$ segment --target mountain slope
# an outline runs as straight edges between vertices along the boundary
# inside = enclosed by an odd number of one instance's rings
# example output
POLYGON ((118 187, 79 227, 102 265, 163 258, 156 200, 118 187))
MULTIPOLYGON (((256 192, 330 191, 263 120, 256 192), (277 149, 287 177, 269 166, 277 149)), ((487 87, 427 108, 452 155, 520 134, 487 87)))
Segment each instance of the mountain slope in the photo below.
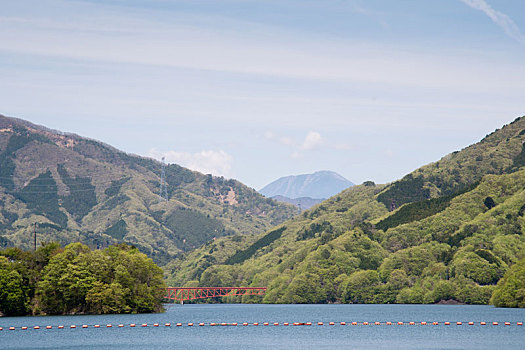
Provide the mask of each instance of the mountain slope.
POLYGON ((120 242, 133 244, 158 262, 164 262, 184 251, 191 250, 216 237, 260 233, 296 214, 294 208, 263 197, 254 190, 237 181, 201 174, 173 164, 165 166, 168 201, 160 200, 158 195, 160 184, 161 163, 147 158, 127 154, 100 142, 52 130, 18 119, 0 116, 0 247, 17 246, 28 249, 33 245, 33 233, 36 227, 38 242, 60 240, 63 244, 80 241, 94 247, 120 242))
POLYGON ((331 171, 319 171, 312 174, 308 174, 293 176, 282 177, 265 186, 259 192, 267 197, 271 197, 279 195, 293 199, 304 197, 308 197, 318 199, 325 199, 330 197, 353 185, 353 183, 336 173, 331 171))
POLYGON ((489 135, 478 143, 444 157, 440 160, 416 170, 399 181, 385 185, 376 185, 370 182, 350 188, 294 218, 254 239, 233 243, 230 238, 224 238, 192 253, 186 260, 167 266, 178 271, 170 270, 174 282, 197 280, 200 285, 248 285, 269 287, 264 302, 305 303, 333 302, 370 303, 430 303, 451 299, 466 303, 487 303, 497 282, 509 267, 525 256, 525 116, 489 135), (199 271, 190 269, 204 260, 215 260, 213 265, 199 271), (228 253, 216 254, 216 243, 228 247, 228 253), (272 235, 278 228, 281 232, 272 235))

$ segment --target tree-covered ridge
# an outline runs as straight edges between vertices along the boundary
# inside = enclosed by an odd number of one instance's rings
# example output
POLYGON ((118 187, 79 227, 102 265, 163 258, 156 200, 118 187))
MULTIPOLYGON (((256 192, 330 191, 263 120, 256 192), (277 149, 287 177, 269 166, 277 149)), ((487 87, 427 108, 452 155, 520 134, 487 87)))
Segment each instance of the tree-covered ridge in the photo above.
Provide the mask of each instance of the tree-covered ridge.
POLYGON ((491 301, 492 304, 498 307, 516 307, 525 308, 525 260, 524 258, 510 268, 504 276, 499 282, 492 296, 491 301))
POLYGON ((248 235, 259 234, 284 221, 296 213, 293 206, 279 203, 263 197, 254 190, 237 181, 198 173, 174 164, 166 165, 167 202, 158 197, 162 164, 152 159, 127 154, 103 143, 71 134, 60 133, 17 119, 0 116, 0 248, 18 246, 26 249, 31 248, 33 232, 37 223, 38 242, 59 241, 64 245, 79 241, 91 247, 105 247, 112 244, 126 242, 134 245, 160 263, 165 263, 181 253, 190 251, 215 238, 232 235, 248 235))
MULTIPOLYGON (((369 185, 356 186, 344 191, 339 195, 333 197, 319 205, 286 222, 285 228, 281 234, 280 238, 268 245, 262 246, 251 255, 256 258, 276 248, 285 250, 287 254, 301 249, 304 244, 312 241, 312 239, 302 240, 305 229, 316 238, 331 239, 344 232, 346 226, 358 226, 363 224, 367 218, 378 217, 388 212, 382 204, 378 203, 373 199, 385 186, 369 185), (323 223, 327 221, 338 222, 332 227, 325 227, 323 223), (282 246, 282 241, 286 239, 286 245, 282 246), (329 229, 330 233, 324 229, 329 229)), ((168 285, 180 285, 184 284, 193 285, 199 280, 207 286, 213 286, 212 282, 224 285, 234 285, 236 281, 226 275, 230 272, 226 272, 223 280, 218 280, 203 282, 201 278, 204 271, 209 268, 208 273, 226 262, 229 258, 253 245, 271 232, 252 237, 239 235, 218 239, 173 261, 164 267, 168 277, 168 285)), ((236 265, 225 268, 229 271, 236 269, 236 265)), ((245 264, 249 263, 254 259, 248 259, 245 264)), ((277 258, 275 262, 281 260, 277 258)))
MULTIPOLYGON (((197 250, 190 256, 168 266, 169 281, 194 285, 248 285, 269 287, 263 302, 276 303, 315 303, 338 302, 361 303, 432 303, 451 299, 464 303, 487 304, 498 282, 514 263, 525 257, 525 169, 520 161, 525 140, 525 118, 519 118, 512 123, 493 133, 480 142, 415 171, 398 182, 387 185, 376 185, 370 182, 351 188, 284 223, 285 229, 277 239, 255 251, 240 264, 228 265, 229 259, 253 244, 256 240, 234 242, 229 238, 220 239, 220 244, 226 248, 222 252, 197 250)), ((244 297, 243 301, 248 302, 255 299, 244 297)))
POLYGON ((162 311, 162 301, 165 287, 162 270, 149 258, 136 249, 126 245, 111 246, 103 250, 91 250, 81 243, 73 243, 62 249, 58 243, 51 243, 39 248, 35 251, 23 251, 17 248, 10 248, 0 251, 0 312, 6 315, 24 315, 28 314, 41 315, 74 314, 141 313, 162 311))
POLYGON ((524 160, 525 148, 524 142, 525 138, 525 118, 521 117, 488 135, 481 141, 462 150, 449 154, 438 161, 422 167, 407 175, 400 180, 395 182, 378 196, 378 201, 382 202, 387 208, 400 206, 404 204, 453 194, 478 181, 486 174, 501 174, 515 171, 525 164, 524 160))

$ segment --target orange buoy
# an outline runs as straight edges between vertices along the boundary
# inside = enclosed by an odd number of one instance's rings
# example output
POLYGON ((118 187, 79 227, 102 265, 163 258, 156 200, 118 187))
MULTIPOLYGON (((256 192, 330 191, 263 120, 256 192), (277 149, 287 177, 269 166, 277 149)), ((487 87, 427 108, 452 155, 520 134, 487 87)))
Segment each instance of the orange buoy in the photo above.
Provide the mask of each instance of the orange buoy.
POLYGON ((260 324, 258 322, 254 322, 253 324, 254 326, 258 326, 260 324))
POLYGON ((199 326, 205 326, 205 323, 199 323, 199 326))
POLYGON ((482 321, 481 320, 480 325, 486 325, 486 322, 482 321))
POLYGON ((517 322, 518 327, 519 326, 523 326, 523 322, 517 322))
POLYGON ((438 323, 440 322, 435 321, 431 324, 436 325, 440 324, 438 323))
POLYGON ((422 320, 421 325, 427 325, 427 322, 423 321, 422 320))
POLYGON ((159 324, 158 323, 154 323, 153 326, 155 327, 159 327, 159 324))
POLYGON ((82 325, 82 328, 88 328, 88 325, 82 325))
POLYGON ((246 326, 250 325, 248 324, 250 323, 245 322, 241 325, 246 326))
POLYGON ((130 324, 130 327, 136 327, 136 324, 132 324, 134 323, 130 324))
POLYGON ((388 321, 387 320, 386 325, 392 325, 392 322, 388 321))
POLYGON ((358 325, 358 323, 354 321, 350 324, 354 325, 358 325))
POLYGON ((239 323, 236 322, 232 323, 232 326, 237 326, 238 324, 239 323))
POLYGON ((264 326, 268 326, 270 324, 268 322, 264 322, 263 324, 264 326))
POLYGON ((26 330, 29 328, 26 326, 22 326, 21 328, 22 330, 26 330))
POLYGON ((52 329, 52 326, 48 326, 50 325, 46 326, 46 329, 52 329))
POLYGON ((4 328, 0 327, 0 331, 4 330, 2 329, 4 328))
POLYGON ((178 327, 181 327, 182 325, 182 323, 176 323, 177 328, 178 327))
MULTIPOLYGON (((107 324, 106 326, 107 328, 111 328, 112 326, 112 324, 107 324)), ((144 325, 143 324, 143 326, 144 326, 144 325)))
POLYGON ((456 322, 456 325, 462 325, 462 323, 463 322, 460 321, 456 322))
POLYGON ((100 328, 100 325, 96 324, 95 326, 94 324, 94 328, 100 328))
POLYGON ((288 322, 284 322, 283 324, 284 326, 288 326, 290 324, 288 322))
POLYGON ((15 330, 15 327, 9 327, 9 330, 15 330))
POLYGON ((399 325, 403 325, 403 323, 404 322, 400 321, 396 323, 399 325))
POLYGON ((333 322, 329 322, 329 325, 335 325, 335 323, 333 322))
POLYGON ((63 325, 59 325, 58 328, 58 329, 62 329, 65 327, 63 325))
POLYGON ((450 322, 447 321, 443 323, 446 325, 450 325, 450 322))
POLYGON ((474 322, 470 321, 469 323, 468 321, 468 325, 474 325, 474 322))
POLYGON ((381 325, 381 322, 376 321, 375 323, 374 321, 374 325, 381 325))
POLYGON ((192 323, 188 323, 187 325, 191 327, 191 326, 195 325, 192 323))
POLYGON ((369 325, 370 324, 366 321, 361 324, 365 325, 369 325))
POLYGON ((34 326, 33 328, 36 330, 40 329, 40 326, 34 326))
POLYGON ((411 321, 410 320, 409 325, 415 325, 415 322, 411 321))
POLYGON ((118 326, 119 328, 123 328, 124 326, 124 324, 119 324, 118 326))
POLYGON ((344 322, 340 322, 340 325, 346 325, 346 322, 342 321, 344 322))
POLYGON ((278 326, 280 324, 278 322, 274 322, 273 324, 274 326, 278 326))
POLYGON ((170 327, 171 325, 171 323, 165 323, 165 327, 170 327))
POLYGON ((510 322, 506 322, 503 324, 507 325, 510 325, 510 322))
POLYGON ((311 326, 312 324, 312 322, 307 322, 306 324, 307 326, 311 326))
POLYGON ((498 325, 498 322, 492 322, 492 325, 498 325))
POLYGON ((74 329, 75 327, 76 329, 76 325, 71 325, 70 328, 74 329))
POLYGON ((317 322, 317 325, 323 325, 323 322, 317 322))

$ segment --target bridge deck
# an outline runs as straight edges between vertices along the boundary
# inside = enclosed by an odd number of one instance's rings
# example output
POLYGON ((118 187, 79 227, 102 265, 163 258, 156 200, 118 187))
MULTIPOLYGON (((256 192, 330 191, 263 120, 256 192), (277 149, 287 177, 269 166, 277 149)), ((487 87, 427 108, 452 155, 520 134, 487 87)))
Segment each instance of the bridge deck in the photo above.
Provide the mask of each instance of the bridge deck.
POLYGON ((191 300, 214 297, 234 296, 255 295, 264 295, 266 291, 267 287, 167 287, 166 292, 165 299, 177 301, 184 301, 191 300))

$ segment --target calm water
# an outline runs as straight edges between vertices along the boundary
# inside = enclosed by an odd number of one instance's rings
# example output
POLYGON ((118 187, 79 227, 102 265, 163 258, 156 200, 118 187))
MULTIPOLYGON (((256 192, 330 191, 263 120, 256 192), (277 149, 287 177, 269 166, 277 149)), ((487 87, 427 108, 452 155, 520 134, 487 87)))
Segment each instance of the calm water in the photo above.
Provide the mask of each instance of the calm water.
POLYGON ((0 318, 0 349, 81 349, 220 349, 228 347, 256 349, 326 349, 330 348, 363 349, 525 349, 525 326, 516 326, 517 321, 525 322, 525 310, 515 309, 499 309, 487 306, 407 305, 217 305, 167 305, 167 313, 159 314, 89 316, 5 317, 0 318), (401 321, 405 322, 438 321, 441 325, 365 326, 338 325, 332 326, 287 326, 187 327, 176 327, 175 323, 246 322, 280 322, 320 322, 372 322, 401 321), (446 321, 478 322, 475 326, 442 325, 446 321), (126 324, 125 328, 92 328, 93 324, 108 325, 126 324), (479 326, 479 321, 500 322, 499 326, 479 326), (148 327, 129 328, 129 323, 147 323, 148 327), (71 323, 80 326, 86 323, 90 328, 68 329, 71 323), (172 327, 150 327, 154 323, 162 324, 170 322, 172 327), (35 325, 42 327, 52 325, 53 329, 32 330, 35 325), (506 321, 513 322, 512 326, 501 325, 506 321), (18 327, 14 332, 6 329, 11 326, 18 327), (57 325, 65 325, 67 329, 56 329, 57 325), (28 326, 29 330, 21 330, 20 326, 28 326))

